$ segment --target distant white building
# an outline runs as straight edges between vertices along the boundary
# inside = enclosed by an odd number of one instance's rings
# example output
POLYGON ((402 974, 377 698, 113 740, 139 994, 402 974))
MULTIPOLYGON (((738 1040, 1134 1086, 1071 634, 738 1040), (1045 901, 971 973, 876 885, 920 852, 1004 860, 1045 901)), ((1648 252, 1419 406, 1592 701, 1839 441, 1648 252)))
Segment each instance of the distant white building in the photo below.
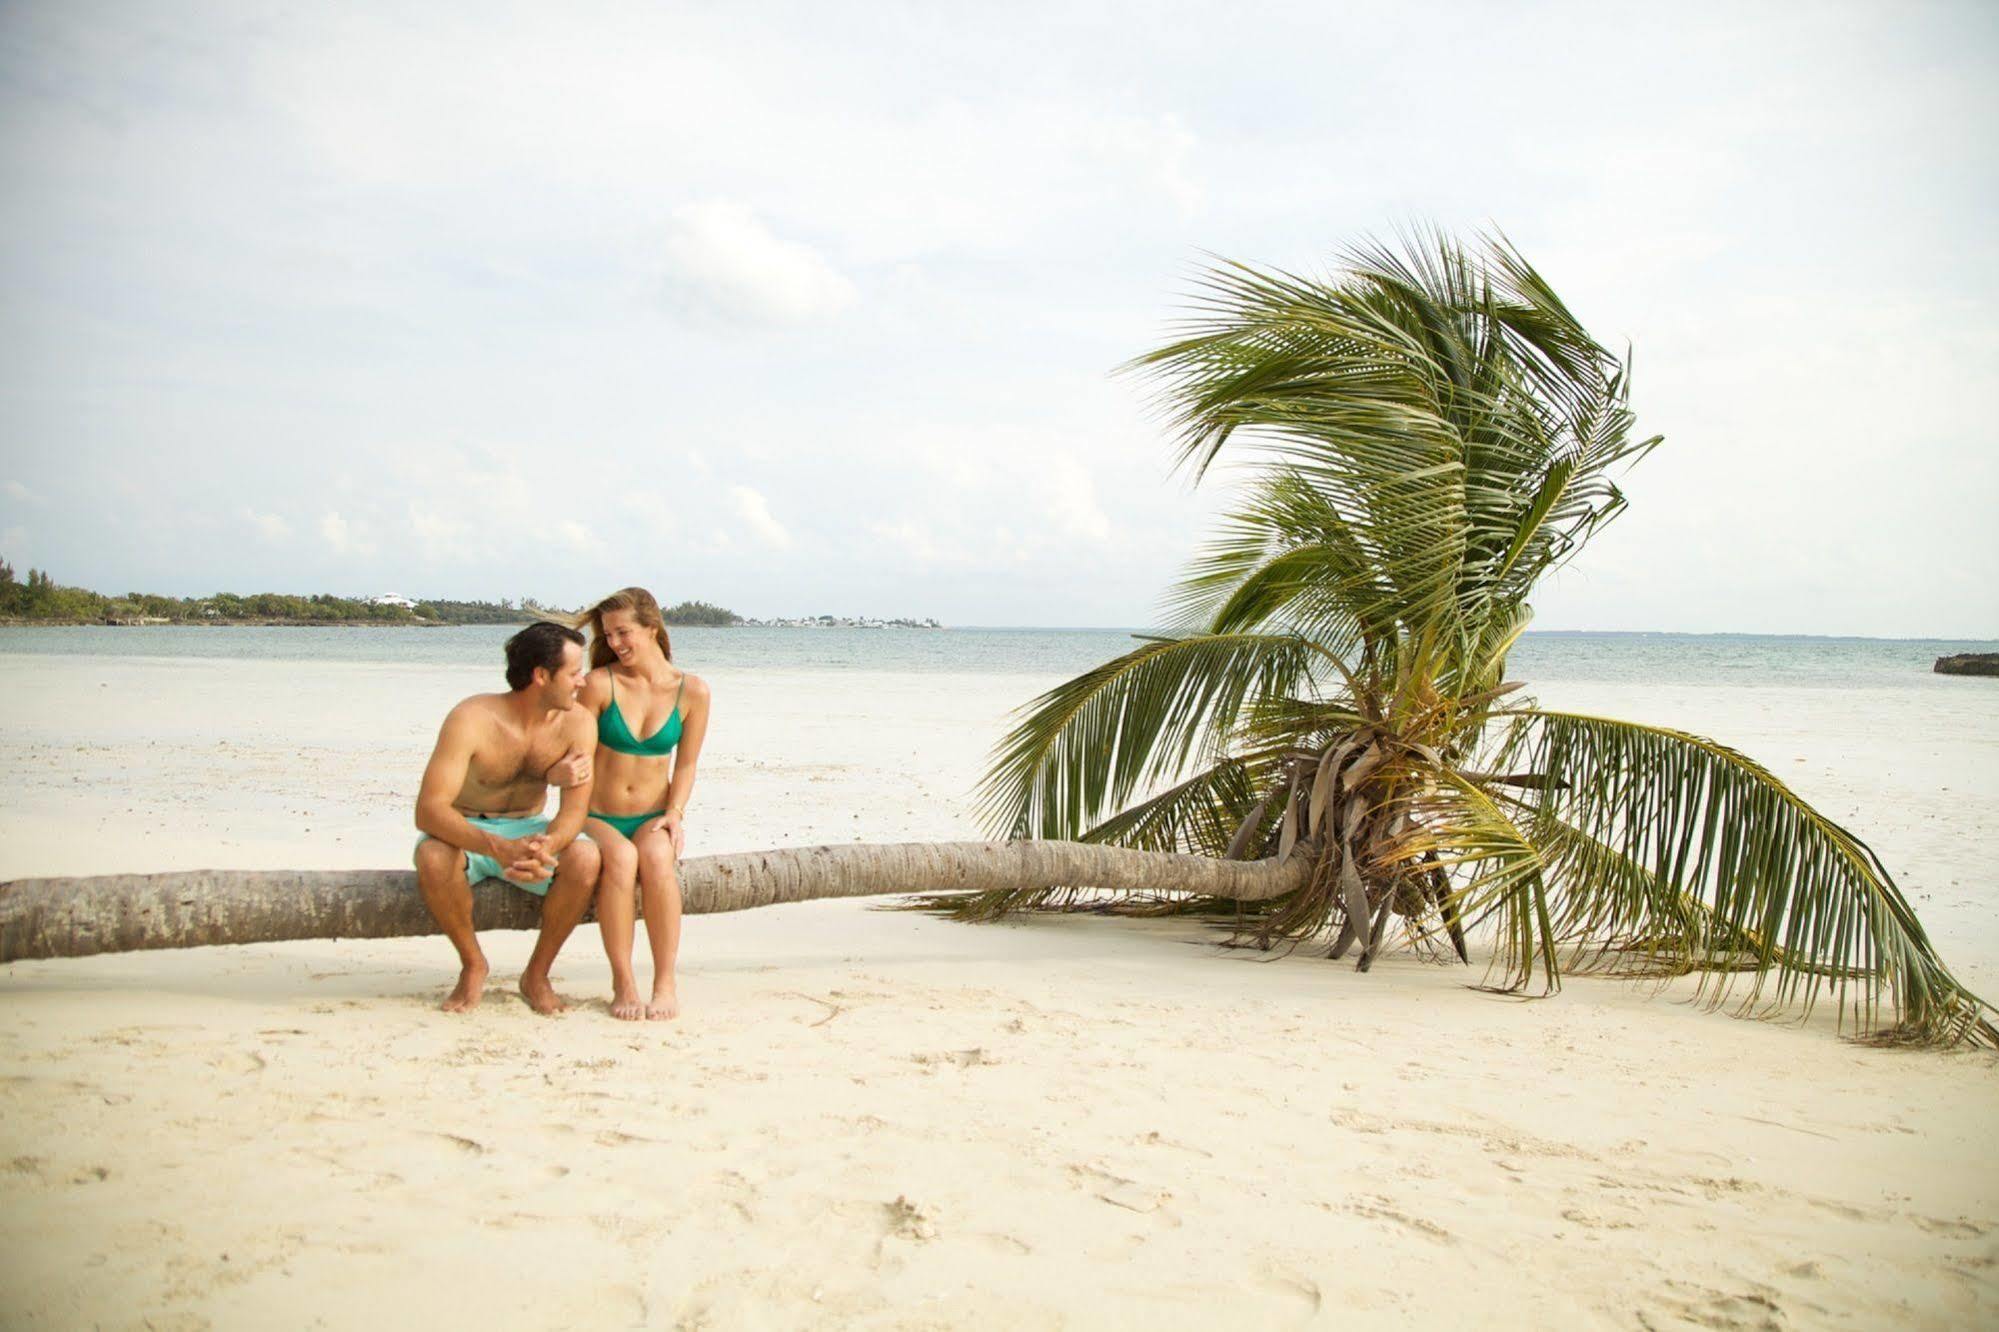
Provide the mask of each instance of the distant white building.
POLYGON ((417 603, 412 599, 396 594, 385 594, 370 598, 370 604, 381 606, 393 606, 405 609, 415 609, 417 603))

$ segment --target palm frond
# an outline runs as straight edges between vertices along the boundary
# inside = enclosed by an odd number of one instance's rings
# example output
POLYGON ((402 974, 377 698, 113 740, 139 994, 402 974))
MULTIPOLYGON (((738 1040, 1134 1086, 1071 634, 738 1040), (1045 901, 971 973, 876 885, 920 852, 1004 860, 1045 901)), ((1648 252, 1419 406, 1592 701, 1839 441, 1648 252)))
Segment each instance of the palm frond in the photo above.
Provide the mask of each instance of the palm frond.
POLYGON ((1545 857, 1567 863, 1559 879, 1565 918, 1671 950, 1686 966, 1703 968, 1702 995, 1717 1006, 1734 997, 1740 1012, 1807 1011, 1825 994, 1869 1038, 1886 1042, 1951 1043, 1967 1037, 1999 1045, 1988 1005, 1951 976, 1892 877, 1870 847, 1802 800, 1762 765, 1712 740, 1663 727, 1539 709, 1519 711, 1504 747, 1507 765, 1543 774, 1546 783, 1520 797, 1527 810, 1517 822, 1545 857), (1603 848, 1590 853, 1580 837, 1603 848), (1608 856, 1631 868, 1618 872, 1608 856))
POLYGON ((1488 982, 1487 988, 1512 992, 1528 988, 1539 970, 1545 994, 1560 989, 1561 965, 1556 951, 1558 936, 1551 914, 1547 861, 1541 846, 1521 823, 1511 800, 1504 805, 1480 784, 1447 769, 1436 773, 1433 783, 1408 789, 1408 820, 1413 830, 1394 847, 1393 859, 1405 865, 1429 865, 1451 878, 1450 904, 1469 930, 1493 924, 1496 944, 1489 974, 1499 973, 1500 983, 1488 982))
POLYGON ((995 832, 1012 837, 1074 838, 1135 797, 1176 779, 1196 761, 1220 759, 1225 741, 1248 701, 1295 694, 1332 665, 1327 653, 1298 636, 1237 633, 1154 639, 1040 696, 999 745, 980 792, 983 819, 995 832))
POLYGON ((1229 757, 1083 831, 1077 839, 1143 849, 1223 856, 1239 826, 1258 801, 1260 788, 1271 780, 1276 764, 1269 756, 1245 758, 1229 757))
POLYGON ((1476 255, 1443 236, 1418 236, 1401 249, 1365 245, 1350 253, 1342 280, 1332 283, 1222 263, 1201 282, 1184 337, 1131 363, 1160 383, 1160 404, 1180 430, 1182 459, 1200 474, 1233 439, 1246 439, 1326 516, 1312 527, 1337 534, 1339 546, 1303 538, 1262 495, 1183 588, 1182 605, 1262 617, 1312 598, 1338 601, 1345 628, 1381 640, 1383 626, 1459 623, 1450 633, 1478 636, 1489 619, 1511 620, 1533 583, 1624 507, 1608 472, 1658 441, 1632 442, 1626 368, 1594 341, 1515 250, 1497 238, 1476 255), (1314 564, 1327 579, 1298 577, 1314 564), (1258 528, 1275 546, 1257 547, 1258 528))

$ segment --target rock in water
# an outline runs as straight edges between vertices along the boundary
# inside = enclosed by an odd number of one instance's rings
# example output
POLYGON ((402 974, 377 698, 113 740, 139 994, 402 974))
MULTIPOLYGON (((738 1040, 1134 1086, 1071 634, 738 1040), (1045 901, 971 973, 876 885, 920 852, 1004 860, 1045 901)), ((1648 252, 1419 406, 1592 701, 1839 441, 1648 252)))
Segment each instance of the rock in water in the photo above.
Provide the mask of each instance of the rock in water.
POLYGON ((1999 653, 1972 653, 1941 657, 1936 660, 1933 669, 1935 673, 1953 675, 1999 676, 1999 653))

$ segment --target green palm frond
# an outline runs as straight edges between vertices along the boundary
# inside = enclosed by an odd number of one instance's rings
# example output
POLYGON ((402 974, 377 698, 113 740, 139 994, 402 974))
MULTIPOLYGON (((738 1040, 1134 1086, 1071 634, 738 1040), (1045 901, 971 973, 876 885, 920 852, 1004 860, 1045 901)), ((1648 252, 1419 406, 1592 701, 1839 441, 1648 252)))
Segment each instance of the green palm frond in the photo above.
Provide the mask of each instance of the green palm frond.
POLYGON ((1668 728, 1559 712, 1521 711, 1503 748, 1506 765, 1543 774, 1549 783, 1524 795, 1523 831, 1570 870, 1561 876, 1567 916, 1601 937, 1630 936, 1688 968, 1703 970, 1703 994, 1717 1006, 1736 994, 1740 1012, 1789 1006, 1806 1013, 1825 991, 1856 1026, 1884 1041, 1949 1042, 1970 1034, 1999 1041, 1986 1016, 1990 1009, 1950 974, 1891 876, 1870 847, 1803 801, 1762 765, 1711 740, 1668 728), (1580 837, 1603 848, 1589 855, 1580 837), (1609 855, 1630 869, 1614 870, 1609 855), (1894 1021, 1882 1024, 1884 1004, 1894 1021))
POLYGON ((1182 458, 1200 474, 1238 435, 1250 439, 1289 483, 1337 521, 1311 524, 1337 533, 1342 549, 1318 555, 1324 573, 1345 568, 1309 593, 1296 575, 1307 561, 1255 546, 1254 529, 1286 537, 1293 550, 1308 545, 1262 495, 1183 587, 1182 607, 1235 608, 1266 615, 1286 600, 1337 597, 1349 626, 1418 625, 1456 619, 1474 635, 1488 618, 1510 619, 1534 582, 1622 509, 1624 500, 1607 474, 1658 442, 1632 440, 1626 368, 1594 341, 1511 248, 1495 240, 1480 260, 1442 237, 1422 237, 1398 254, 1380 246, 1356 250, 1337 285, 1224 263, 1204 283, 1185 337, 1131 363, 1160 379, 1162 407, 1181 425, 1182 458), (1269 557, 1261 579, 1236 579, 1259 553, 1269 557))
POLYGON ((1294 695, 1329 665, 1326 653, 1307 640, 1288 634, 1208 634, 1152 640, 1040 696, 998 747, 980 793, 984 820, 994 831, 1013 837, 1075 838, 1136 796, 1179 777, 1193 762, 1216 759, 1248 700, 1294 695))
POLYGON ((1491 925, 1496 937, 1491 967, 1503 980, 1486 988, 1518 992, 1533 984, 1538 966, 1545 993, 1559 989, 1561 972, 1551 908, 1548 869, 1543 850, 1510 809, 1483 786, 1447 770, 1428 788, 1411 794, 1409 812, 1420 831, 1401 840, 1395 855, 1407 864, 1432 863, 1453 879, 1451 898, 1468 929, 1491 925))
POLYGON ((1280 626, 1303 634, 1341 655, 1367 652, 1392 638, 1396 620, 1381 609, 1390 596, 1379 578, 1377 561, 1339 511, 1310 482, 1290 471, 1280 470, 1253 485, 1242 508, 1224 517, 1221 537, 1208 545, 1169 596, 1168 606, 1174 618, 1209 632, 1258 631, 1280 626))
POLYGON ((1275 762, 1268 757, 1228 758, 1201 771, 1083 831, 1076 839, 1150 850, 1222 856, 1238 828, 1257 803, 1260 792, 1274 780, 1275 762))

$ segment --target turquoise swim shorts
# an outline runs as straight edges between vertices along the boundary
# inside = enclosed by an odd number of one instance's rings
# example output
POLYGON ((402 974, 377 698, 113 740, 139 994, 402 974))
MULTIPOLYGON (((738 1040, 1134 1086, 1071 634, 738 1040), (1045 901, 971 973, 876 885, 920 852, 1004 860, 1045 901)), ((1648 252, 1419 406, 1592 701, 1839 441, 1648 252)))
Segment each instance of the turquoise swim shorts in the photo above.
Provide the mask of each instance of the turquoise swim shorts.
MULTIPOLYGON (((508 839, 517 839, 546 832, 551 820, 540 816, 514 818, 468 816, 468 820, 474 827, 508 839)), ((468 883, 475 883, 487 878, 502 878, 503 867, 490 855, 466 852, 466 873, 468 883)), ((539 896, 545 896, 552 882, 552 875, 537 882, 523 883, 505 880, 514 886, 539 896)), ((417 846, 430 839, 427 834, 418 839, 417 846)), ((580 833, 579 840, 589 840, 580 833)))

